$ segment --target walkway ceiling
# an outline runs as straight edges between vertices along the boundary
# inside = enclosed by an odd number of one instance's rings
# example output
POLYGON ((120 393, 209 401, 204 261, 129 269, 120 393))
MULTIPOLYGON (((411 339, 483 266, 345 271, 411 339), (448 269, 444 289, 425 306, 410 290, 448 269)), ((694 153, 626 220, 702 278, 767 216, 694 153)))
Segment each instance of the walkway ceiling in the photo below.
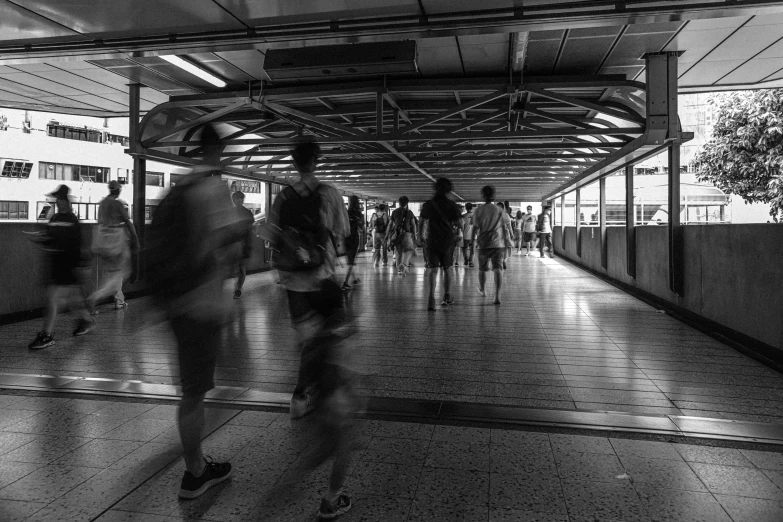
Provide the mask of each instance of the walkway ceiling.
MULTIPOLYGON (((452 0, 321 0, 312 2, 233 0, 114 0, 108 3, 53 0, 0 0, 0 106, 107 117, 128 115, 128 83, 141 83, 142 113, 168 100, 185 103, 181 126, 240 101, 243 107, 225 113, 226 132, 241 139, 276 140, 251 145, 265 149, 250 157, 232 156, 231 168, 255 176, 283 176, 285 143, 296 132, 321 135, 333 170, 347 171, 351 165, 359 178, 333 178, 348 191, 393 198, 405 191, 414 199, 428 195, 429 177, 445 174, 457 179, 465 198, 473 200, 479 176, 511 191, 507 199, 537 199, 634 137, 643 125, 644 53, 680 51, 679 80, 680 92, 783 86, 783 2, 744 0, 683 0, 676 2, 585 0, 486 0, 479 2, 452 0), (386 42, 415 40, 417 72, 272 80, 263 65, 270 50, 352 43, 386 42), (229 86, 220 90, 160 58, 176 54, 225 80, 229 86), (378 96, 382 96, 382 117, 392 142, 366 139, 377 130, 378 96), (629 122, 610 114, 613 110, 642 117, 629 122), (501 145, 499 133, 512 133, 513 142, 501 145), (394 113, 400 114, 398 137, 394 130, 394 113), (619 128, 593 136, 596 128, 619 128)), ((197 154, 188 148, 150 147, 162 155, 175 153, 191 159, 197 154)), ((251 144, 242 143, 227 150, 241 155, 251 144)))

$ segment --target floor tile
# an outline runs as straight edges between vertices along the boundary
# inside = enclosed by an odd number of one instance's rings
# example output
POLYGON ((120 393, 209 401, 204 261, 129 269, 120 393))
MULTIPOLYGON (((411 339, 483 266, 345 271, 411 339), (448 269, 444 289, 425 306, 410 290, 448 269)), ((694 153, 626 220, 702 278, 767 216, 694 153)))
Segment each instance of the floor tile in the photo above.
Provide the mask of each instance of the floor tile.
MULTIPOLYGON (((416 500, 411 504, 410 514, 407 520, 409 522, 485 522, 489 520, 488 507, 461 503, 446 503, 434 502, 427 500, 416 500)), ((381 517, 385 520, 386 516, 381 517)))
POLYGON ((547 447, 541 450, 534 447, 531 451, 524 447, 520 448, 507 446, 498 446, 494 444, 490 446, 490 471, 511 474, 529 473, 540 474, 546 474, 556 476, 558 473, 553 452, 547 447))
POLYGON ((17 500, 37 502, 52 502, 98 473, 100 469, 58 465, 49 465, 38 469, 0 490, 0 498, 11 500, 17 500))
POLYGON ((429 467, 481 471, 489 471, 490 467, 490 457, 489 446, 485 444, 477 444, 441 441, 431 441, 424 465, 429 467))
POLYGON ((623 455, 620 459, 626 471, 631 477, 634 483, 640 483, 657 488, 667 488, 700 492, 707 492, 706 487, 686 462, 661 459, 653 459, 627 456, 623 455))
POLYGON ((550 434, 549 436, 553 450, 557 453, 591 453, 615 455, 615 452, 608 438, 575 435, 559 434, 550 434))
POLYGON ((744 457, 751 461, 756 467, 764 469, 783 470, 783 453, 779 452, 774 452, 750 450, 744 449, 740 451, 744 457))
POLYGON ((634 485, 640 497, 645 504, 653 521, 658 522, 731 522, 730 518, 715 498, 709 493, 676 490, 672 489, 656 489, 643 484, 634 483, 634 485))
POLYGON ((677 444, 673 446, 686 462, 698 462, 710 464, 715 464, 748 467, 754 466, 743 454, 740 450, 729 448, 677 444))
POLYGON ((469 504, 483 506, 487 506, 489 487, 489 472, 432 468, 424 467, 422 471, 416 492, 416 500, 423 502, 437 502, 447 504, 469 504))
POLYGON ((362 460, 392 463, 407 465, 420 466, 424 464, 430 444, 429 440, 409 439, 403 439, 387 437, 376 437, 372 438, 369 444, 362 455, 362 460))
POLYGON ((421 466, 409 466, 379 462, 360 462, 356 466, 347 483, 353 491, 368 494, 393 496, 412 499, 416 491, 422 471, 421 466))
POLYGON ((498 507, 491 507, 489 513, 489 522, 568 522, 568 516, 565 514, 539 512, 498 507))
POLYGON ((516 474, 490 473, 490 487, 489 502, 491 508, 506 508, 523 511, 564 514, 567 512, 559 479, 555 476, 544 474, 516 474))
POLYGON ((617 455, 621 457, 626 456, 632 456, 645 458, 675 460, 676 461, 684 461, 680 455, 672 446, 662 442, 627 439, 618 439, 612 438, 610 441, 617 455))
POLYGON ((563 481, 562 484, 564 496, 570 518, 580 520, 621 520, 629 522, 649 520, 648 511, 629 482, 616 483, 573 481, 563 481))
POLYGON ((734 522, 779 522, 783 517, 783 501, 775 500, 769 500, 754 498, 716 494, 715 497, 731 517, 734 522))
POLYGON ((26 519, 43 508, 47 505, 45 502, 36 502, 17 500, 9 500, 0 498, 0 514, 4 522, 20 522, 26 519))
POLYGON ((625 469, 616 455, 589 453, 560 453, 555 450, 554 455, 557 464, 558 474, 563 480, 590 481, 595 482, 616 482, 619 476, 625 474, 625 469))
POLYGON ((490 429, 484 428, 479 428, 456 426, 436 426, 434 430, 432 440, 437 441, 459 442, 475 444, 483 444, 488 445, 490 441, 490 429))
POLYGON ((741 496, 773 500, 783 500, 783 491, 778 487, 758 469, 697 463, 688 463, 712 494, 719 494, 741 496))

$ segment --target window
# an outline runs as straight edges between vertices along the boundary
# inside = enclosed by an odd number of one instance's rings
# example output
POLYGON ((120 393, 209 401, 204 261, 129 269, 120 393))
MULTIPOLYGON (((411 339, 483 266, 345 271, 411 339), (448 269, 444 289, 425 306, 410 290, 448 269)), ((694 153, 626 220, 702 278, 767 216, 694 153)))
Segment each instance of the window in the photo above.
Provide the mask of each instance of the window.
POLYGON ((244 193, 261 193, 261 182, 257 181, 247 180, 229 180, 229 186, 231 192, 240 191, 244 193))
POLYGON ((24 220, 28 219, 28 202, 16 201, 0 201, 0 219, 13 220, 24 220))
POLYGON ((180 182, 186 178, 187 174, 176 174, 172 173, 171 175, 170 173, 170 186, 172 187, 176 186, 176 184, 180 182))
POLYGON ((77 217, 82 221, 89 220, 97 220, 98 204, 96 203, 72 203, 72 210, 77 217))
POLYGON ((145 208, 145 220, 152 220, 153 218, 156 206, 152 205, 146 205, 145 208))
POLYGON ((122 168, 117 168, 117 179, 120 184, 129 184, 131 175, 130 173, 130 169, 122 168))
POLYGON ((42 202, 38 201, 37 204, 37 220, 46 220, 50 219, 53 215, 54 211, 54 203, 46 202, 42 202))
POLYGON ((151 186, 164 187, 164 174, 161 172, 146 172, 145 183, 147 186, 151 186))
POLYGON ((109 181, 109 175, 110 169, 102 167, 86 166, 44 162, 39 162, 39 179, 48 179, 68 181, 79 181, 105 183, 109 181))
POLYGON ((49 136, 80 141, 86 141, 98 143, 102 142, 102 132, 94 129, 65 126, 54 123, 47 124, 47 132, 49 136))
POLYGON ((21 161, 5 161, 2 171, 0 172, 0 176, 4 177, 23 178, 29 178, 33 163, 21 161))

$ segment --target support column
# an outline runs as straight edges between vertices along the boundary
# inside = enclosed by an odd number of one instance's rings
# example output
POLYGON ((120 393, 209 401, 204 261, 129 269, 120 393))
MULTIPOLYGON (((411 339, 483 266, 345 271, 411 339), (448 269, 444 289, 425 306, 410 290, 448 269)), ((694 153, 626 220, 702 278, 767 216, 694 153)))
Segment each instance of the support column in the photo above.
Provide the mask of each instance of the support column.
MULTIPOLYGON (((565 218, 564 220, 565 212, 565 195, 560 196, 561 214, 561 219, 560 223, 561 233, 561 248, 564 254, 566 250, 565 231, 565 218)), ((554 247, 554 241, 553 244, 554 247)))
POLYGON ((582 254, 581 237, 582 230, 581 225, 581 190, 576 188, 575 201, 575 212, 576 244, 576 255, 580 258, 582 254))
POLYGON ((604 269, 608 269, 608 250, 607 239, 606 216, 606 178, 602 177, 599 181, 599 229, 601 252, 601 265, 604 269))
POLYGON ((376 134, 379 136, 384 133, 383 112, 383 104, 384 100, 383 93, 379 92, 378 91, 376 99, 376 134))
POLYGON ((626 192, 625 196, 626 208, 626 247, 627 257, 626 262, 628 275, 633 278, 636 278, 636 252, 635 229, 635 220, 634 193, 633 170, 633 166, 625 166, 625 184, 626 192))
POLYGON ((137 277, 142 279, 143 275, 142 271, 143 263, 141 258, 145 243, 145 213, 146 191, 146 159, 140 156, 140 138, 139 134, 140 114, 140 84, 130 84, 129 89, 129 133, 130 149, 133 155, 133 173, 132 177, 133 189, 133 220, 140 247, 135 260, 137 277))
POLYGON ((668 149, 669 171, 668 181, 669 185, 669 196, 668 200, 669 212, 668 234, 669 252, 669 284, 671 291, 681 297, 684 293, 684 283, 683 274, 684 268, 683 243, 683 229, 681 224, 680 207, 680 143, 677 139, 668 149))

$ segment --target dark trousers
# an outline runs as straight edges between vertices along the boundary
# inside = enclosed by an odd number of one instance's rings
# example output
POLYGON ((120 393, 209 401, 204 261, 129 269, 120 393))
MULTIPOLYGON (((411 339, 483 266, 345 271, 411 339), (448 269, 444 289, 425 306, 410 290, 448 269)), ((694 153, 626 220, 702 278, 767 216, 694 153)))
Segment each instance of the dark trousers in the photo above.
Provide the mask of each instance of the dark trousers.
POLYGON ((544 251, 545 243, 549 249, 550 255, 554 255, 553 247, 551 239, 551 233, 539 233, 539 249, 542 256, 544 255, 544 251))

